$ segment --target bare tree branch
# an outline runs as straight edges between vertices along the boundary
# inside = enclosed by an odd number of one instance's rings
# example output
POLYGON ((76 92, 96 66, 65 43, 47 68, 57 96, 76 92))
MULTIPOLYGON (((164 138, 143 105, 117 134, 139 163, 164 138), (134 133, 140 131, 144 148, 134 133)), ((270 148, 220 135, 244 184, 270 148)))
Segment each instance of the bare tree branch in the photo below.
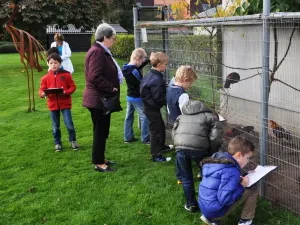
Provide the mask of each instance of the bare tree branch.
POLYGON ((280 62, 279 63, 276 69, 277 72, 278 69, 281 65, 285 59, 290 49, 292 41, 293 36, 296 28, 294 27, 290 37, 289 39, 289 43, 286 51, 284 56, 280 62))
POLYGON ((274 74, 275 74, 278 63, 278 42, 277 29, 276 24, 273 28, 274 42, 274 60, 273 67, 271 75, 271 79, 270 79, 271 81, 273 77, 274 79, 274 74))
POLYGON ((253 70, 262 69, 262 67, 258 67, 246 68, 234 67, 225 65, 225 64, 219 61, 217 61, 219 60, 215 58, 218 64, 219 64, 227 68, 241 70, 253 70))
POLYGON ((239 82, 242 81, 249 79, 262 74, 263 73, 258 73, 256 74, 255 74, 251 76, 240 80, 239 82))
POLYGON ((278 79, 274 78, 275 76, 275 74, 280 67, 283 62, 286 58, 286 56, 287 56, 291 46, 293 36, 295 31, 295 26, 293 29, 289 39, 289 43, 285 53, 283 57, 279 63, 280 64, 276 64, 278 63, 278 42, 277 29, 275 24, 274 29, 274 49, 274 62, 273 69, 270 74, 269 77, 270 83, 268 88, 269 94, 271 90, 271 85, 273 81, 278 81, 286 85, 287 86, 291 87, 292 89, 299 90, 295 88, 278 79))
POLYGON ((275 25, 274 30, 274 42, 275 46, 274 53, 274 63, 272 71, 270 75, 270 86, 274 79, 275 79, 274 77, 276 72, 280 67, 283 62, 288 54, 289 51, 291 46, 293 36, 295 31, 295 27, 294 27, 289 39, 289 43, 285 53, 283 57, 279 63, 278 62, 278 44, 277 29, 275 25))
MULTIPOLYGON (((262 69, 262 67, 256 67, 248 68, 244 68, 228 66, 221 62, 214 56, 212 54, 212 56, 216 61, 218 64, 230 69, 245 70, 253 70, 262 69)), ((187 4, 185 7, 193 13, 193 15, 198 16, 196 17, 200 18, 196 13, 196 12, 191 9, 192 8, 187 6, 189 4, 185 1, 187 4)), ((206 27, 203 28, 210 33, 212 37, 214 37, 217 35, 212 35, 211 31, 206 27)), ((191 44, 193 43, 189 40, 188 35, 184 34, 180 28, 181 33, 185 35, 190 44, 191 44)), ((217 10, 217 6, 215 6, 216 8, 217 10)), ((271 70, 270 71, 271 73, 271 70)))
POLYGON ((300 92, 300 89, 298 89, 282 81, 278 79, 274 78, 273 81, 275 82, 276 81, 281 83, 299 92, 300 92))

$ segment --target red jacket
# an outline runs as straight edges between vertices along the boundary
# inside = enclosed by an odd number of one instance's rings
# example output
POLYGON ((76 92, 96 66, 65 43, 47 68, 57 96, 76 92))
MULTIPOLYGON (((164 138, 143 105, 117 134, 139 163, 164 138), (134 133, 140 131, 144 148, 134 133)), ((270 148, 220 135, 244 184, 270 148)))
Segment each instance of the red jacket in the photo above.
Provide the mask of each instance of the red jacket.
POLYGON ((40 87, 39 92, 40 97, 42 97, 42 93, 43 93, 45 89, 52 88, 63 88, 64 90, 64 94, 51 94, 47 95, 47 101, 49 110, 59 110, 64 109, 71 108, 72 104, 71 95, 76 89, 76 86, 74 82, 70 73, 64 70, 60 70, 54 73, 51 69, 48 73, 41 78, 41 83, 40 87))

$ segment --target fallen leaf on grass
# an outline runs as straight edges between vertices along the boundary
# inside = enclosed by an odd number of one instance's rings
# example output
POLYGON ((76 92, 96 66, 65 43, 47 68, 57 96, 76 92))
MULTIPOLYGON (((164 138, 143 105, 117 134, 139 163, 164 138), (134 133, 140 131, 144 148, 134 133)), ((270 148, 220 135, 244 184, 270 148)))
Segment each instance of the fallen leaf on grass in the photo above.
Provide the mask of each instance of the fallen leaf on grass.
POLYGON ((33 193, 35 193, 37 189, 35 186, 33 186, 29 188, 28 191, 28 192, 33 193))

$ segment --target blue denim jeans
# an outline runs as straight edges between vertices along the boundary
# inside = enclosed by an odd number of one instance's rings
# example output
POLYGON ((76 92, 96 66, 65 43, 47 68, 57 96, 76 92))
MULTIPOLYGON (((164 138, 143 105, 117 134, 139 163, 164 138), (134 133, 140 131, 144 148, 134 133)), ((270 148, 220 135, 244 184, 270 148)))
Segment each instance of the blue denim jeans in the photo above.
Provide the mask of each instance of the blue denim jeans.
POLYGON ((69 141, 76 141, 76 134, 73 122, 72 120, 71 109, 64 109, 60 110, 56 110, 50 111, 50 115, 52 122, 52 131, 54 139, 54 144, 61 144, 61 139, 60 120, 60 112, 62 113, 64 122, 66 126, 69 136, 69 141))
POLYGON ((133 126, 134 120, 134 112, 135 110, 138 112, 140 121, 141 123, 141 140, 144 141, 148 141, 150 140, 149 127, 149 122, 146 116, 143 111, 144 109, 144 107, 143 102, 137 102, 127 101, 127 106, 126 115, 124 123, 124 140, 126 141, 130 141, 134 136, 133 126))
POLYGON ((175 149, 177 150, 176 155, 176 168, 181 177, 182 185, 184 193, 186 199, 186 203, 188 207, 193 206, 197 206, 198 204, 195 197, 194 181, 193 177, 192 160, 195 161, 198 166, 199 166, 200 161, 204 158, 208 156, 206 152, 192 150, 180 149, 175 149))

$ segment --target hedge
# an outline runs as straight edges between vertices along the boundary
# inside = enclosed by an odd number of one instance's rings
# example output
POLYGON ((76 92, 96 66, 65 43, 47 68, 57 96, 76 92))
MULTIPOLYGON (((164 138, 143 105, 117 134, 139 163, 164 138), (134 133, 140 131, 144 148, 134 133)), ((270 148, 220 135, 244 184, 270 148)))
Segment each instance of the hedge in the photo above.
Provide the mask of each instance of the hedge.
MULTIPOLYGON (((120 34, 116 36, 116 40, 113 46, 112 47, 111 51, 114 57, 122 59, 129 61, 131 54, 134 49, 134 35, 120 34)), ((93 45, 95 41, 95 37, 94 34, 91 38, 91 45, 93 45)))
MULTIPOLYGON (((216 57, 216 40, 215 38, 211 40, 209 36, 205 35, 191 35, 178 34, 174 35, 169 35, 168 44, 169 47, 167 53, 171 57, 172 61, 176 61, 180 64, 191 64, 195 63, 199 65, 211 65, 216 63, 215 59, 216 57), (210 58, 210 52, 214 56, 210 58)), ((142 43, 142 47, 151 52, 154 51, 163 51, 163 44, 162 35, 157 34, 148 35, 148 42, 142 43)))
POLYGON ((17 51, 13 43, 11 42, 1 42, 0 45, 0 54, 3 53, 17 53, 17 51))

